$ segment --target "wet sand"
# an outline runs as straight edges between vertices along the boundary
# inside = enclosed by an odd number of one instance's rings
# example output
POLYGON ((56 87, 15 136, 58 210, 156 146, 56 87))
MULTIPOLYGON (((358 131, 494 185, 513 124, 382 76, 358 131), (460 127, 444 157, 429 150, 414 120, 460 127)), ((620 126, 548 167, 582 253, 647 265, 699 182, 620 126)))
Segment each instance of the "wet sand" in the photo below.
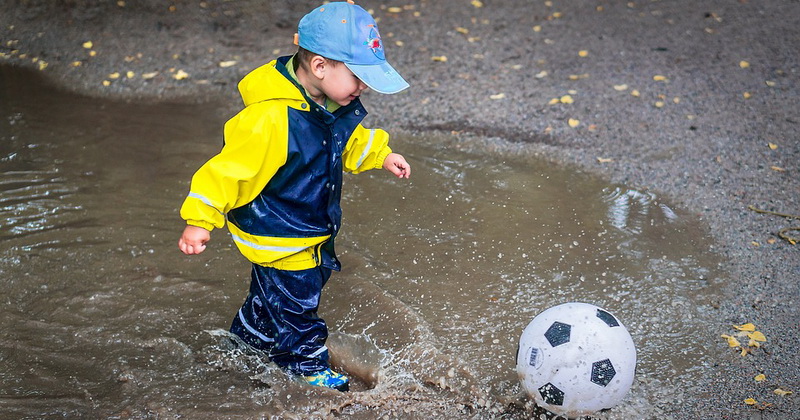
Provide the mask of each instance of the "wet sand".
MULTIPOLYGON (((774 234, 799 222, 751 212, 748 206, 785 213, 800 214, 800 144, 797 140, 800 4, 796 2, 608 2, 593 3, 508 1, 477 7, 468 1, 406 2, 396 14, 376 2, 363 2, 378 15, 389 59, 413 85, 408 92, 392 96, 369 94, 363 99, 371 113, 370 124, 402 133, 450 132, 449 146, 499 156, 538 155, 552 162, 665 196, 705 221, 709 244, 720 254, 729 280, 716 307, 716 322, 707 326, 711 336, 731 333, 731 325, 753 322, 769 339, 762 350, 742 358, 732 349, 708 365, 706 385, 695 388, 682 401, 664 401, 664 410, 676 418, 745 418, 763 413, 764 418, 792 418, 800 409, 795 395, 780 397, 771 392, 776 388, 800 390, 800 364, 797 310, 800 251, 774 234), (759 373, 767 374, 767 381, 757 384, 752 378, 759 373), (758 400, 756 408, 743 403, 746 397, 758 400)), ((35 68, 60 85, 88 95, 139 101, 214 101, 236 110, 235 83, 249 70, 279 54, 290 53, 295 22, 316 3, 301 1, 282 8, 253 1, 225 2, 127 2, 124 6, 77 1, 60 3, 38 2, 0 5, 0 61, 35 68)))

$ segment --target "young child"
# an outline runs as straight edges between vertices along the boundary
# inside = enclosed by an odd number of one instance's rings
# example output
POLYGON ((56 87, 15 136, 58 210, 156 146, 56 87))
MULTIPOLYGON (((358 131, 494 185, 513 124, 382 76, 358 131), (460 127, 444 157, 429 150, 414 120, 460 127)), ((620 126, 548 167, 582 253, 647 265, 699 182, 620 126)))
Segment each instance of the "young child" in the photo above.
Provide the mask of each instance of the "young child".
POLYGON ((341 267, 334 250, 334 240, 340 229, 341 213, 340 203, 343 171, 355 173, 382 167, 399 178, 409 178, 411 169, 405 158, 389 149, 387 132, 367 129, 359 123, 367 114, 358 97, 367 88, 392 95, 408 87, 408 83, 386 62, 376 21, 362 8, 349 2, 334 2, 318 7, 301 19, 295 41, 299 46, 296 55, 281 57, 249 73, 238 85, 246 107, 225 124, 223 149, 200 168, 192 178, 191 189, 180 211, 187 224, 178 245, 186 255, 204 252, 212 229, 224 227, 225 221, 240 252, 253 263, 250 291, 230 330, 248 344, 267 353, 274 364, 314 385, 348 391, 349 378, 330 369, 326 343, 328 328, 317 312, 322 289, 333 271, 341 267))

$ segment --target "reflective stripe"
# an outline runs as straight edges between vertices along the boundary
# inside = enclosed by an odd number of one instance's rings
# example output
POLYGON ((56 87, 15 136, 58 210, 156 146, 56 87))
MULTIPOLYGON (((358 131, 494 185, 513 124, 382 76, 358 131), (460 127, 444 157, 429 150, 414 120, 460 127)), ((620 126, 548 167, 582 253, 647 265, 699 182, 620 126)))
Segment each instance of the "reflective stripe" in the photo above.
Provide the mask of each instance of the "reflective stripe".
POLYGON ((357 163, 356 168, 360 168, 365 158, 366 158, 370 151, 372 144, 375 132, 375 130, 374 129, 370 129, 370 136, 368 142, 357 163))
POLYGON ((263 250, 277 252, 285 252, 294 253, 302 251, 309 247, 305 246, 294 247, 284 246, 275 246, 259 245, 252 242, 246 240, 232 233, 231 234, 232 238, 237 242, 248 247, 259 250, 263 250))
POLYGON ((209 199, 201 195, 196 193, 190 192, 187 197, 190 197, 198 199, 208 206, 214 208, 218 213, 223 214, 209 199))
POLYGON ((244 317, 241 308, 238 313, 238 317, 245 328, 252 334, 256 336, 262 340, 266 342, 274 342, 275 340, 271 338, 267 337, 250 326, 247 322, 244 317))
POLYGON ((326 346, 322 346, 322 347, 307 357, 313 358, 328 350, 326 346))

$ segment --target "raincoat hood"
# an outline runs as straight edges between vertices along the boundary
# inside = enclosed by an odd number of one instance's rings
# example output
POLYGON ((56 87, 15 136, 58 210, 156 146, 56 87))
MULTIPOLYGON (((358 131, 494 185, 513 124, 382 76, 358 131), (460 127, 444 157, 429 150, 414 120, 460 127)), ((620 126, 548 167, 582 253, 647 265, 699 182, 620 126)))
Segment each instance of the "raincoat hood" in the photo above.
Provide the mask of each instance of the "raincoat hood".
POLYGON ((291 57, 287 56, 272 61, 254 70, 244 77, 237 86, 245 106, 269 100, 289 100, 288 105, 294 108, 301 108, 301 104, 306 103, 306 100, 298 86, 291 80, 285 67, 285 65, 291 57))

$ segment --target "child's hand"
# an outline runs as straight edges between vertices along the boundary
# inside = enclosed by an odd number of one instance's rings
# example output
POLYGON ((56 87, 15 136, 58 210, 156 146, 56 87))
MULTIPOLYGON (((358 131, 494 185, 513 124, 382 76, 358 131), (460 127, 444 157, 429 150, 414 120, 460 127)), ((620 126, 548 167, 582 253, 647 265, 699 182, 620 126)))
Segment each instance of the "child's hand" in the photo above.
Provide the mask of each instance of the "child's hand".
POLYGON ((179 241, 178 246, 183 253, 189 255, 198 254, 204 251, 206 247, 206 243, 210 240, 210 232, 203 228, 191 225, 187 225, 179 241))
POLYGON ((390 172, 399 178, 409 178, 411 170, 410 166, 402 155, 395 153, 390 153, 385 159, 383 164, 383 168, 390 172))

